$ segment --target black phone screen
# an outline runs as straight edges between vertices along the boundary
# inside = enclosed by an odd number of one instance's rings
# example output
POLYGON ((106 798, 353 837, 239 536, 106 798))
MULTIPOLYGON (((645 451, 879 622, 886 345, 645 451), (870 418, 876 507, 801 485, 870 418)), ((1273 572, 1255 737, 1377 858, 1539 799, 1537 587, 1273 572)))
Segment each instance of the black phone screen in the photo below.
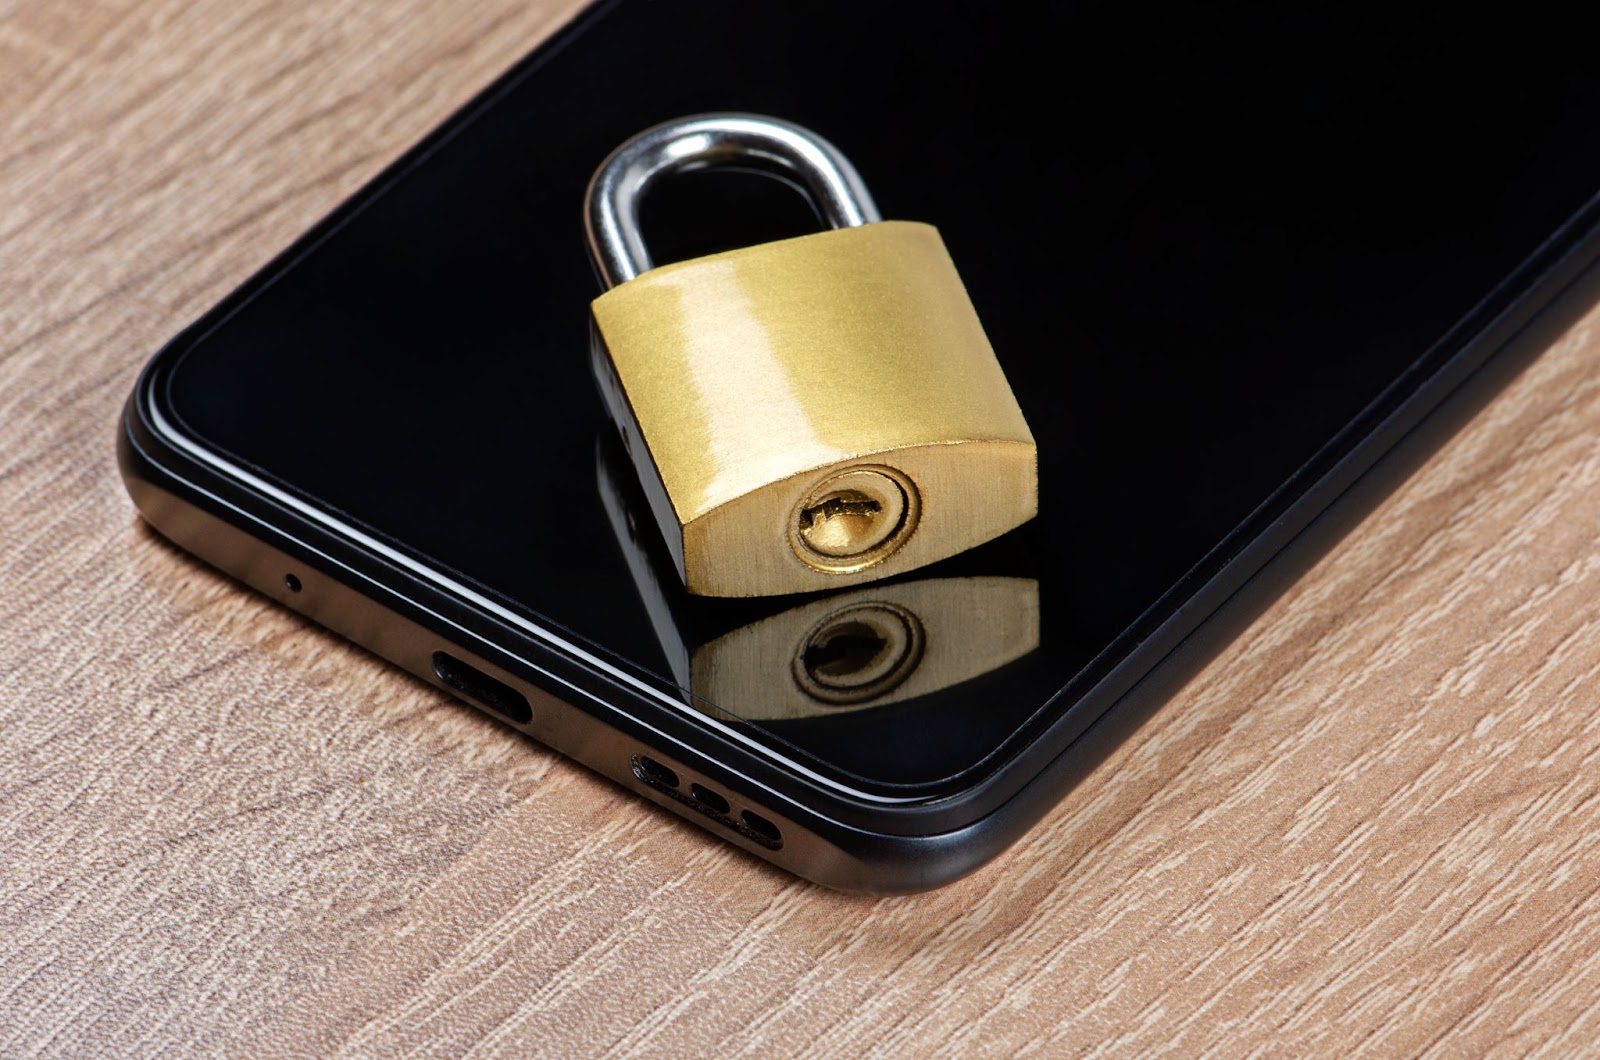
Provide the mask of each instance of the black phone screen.
MULTIPOLYGON (((171 419, 213 451, 659 686, 665 696, 834 782, 878 792, 941 792, 995 763, 1057 715, 1234 547, 1294 497, 1292 486, 1337 457, 1362 413, 1404 388, 1407 370, 1449 354, 1439 340, 1600 188, 1600 84, 1584 37, 1511 8, 1484 12, 1458 5, 1367 13, 1332 4, 1216 11, 1185 4, 1056 3, 933 14, 921 5, 638 0, 606 5, 471 106, 452 132, 365 191, 360 205, 183 350, 162 397, 171 419), (590 376, 587 303, 599 291, 584 245, 580 203, 592 169, 621 140, 656 121, 717 109, 769 113, 817 129, 854 160, 887 217, 927 221, 940 228, 1039 443, 1041 512, 1036 520, 978 551, 876 586, 837 594, 735 602, 688 598, 675 583, 590 376)), ((658 262, 802 232, 818 223, 799 195, 761 175, 710 172, 675 177, 645 204, 644 228, 658 262)))

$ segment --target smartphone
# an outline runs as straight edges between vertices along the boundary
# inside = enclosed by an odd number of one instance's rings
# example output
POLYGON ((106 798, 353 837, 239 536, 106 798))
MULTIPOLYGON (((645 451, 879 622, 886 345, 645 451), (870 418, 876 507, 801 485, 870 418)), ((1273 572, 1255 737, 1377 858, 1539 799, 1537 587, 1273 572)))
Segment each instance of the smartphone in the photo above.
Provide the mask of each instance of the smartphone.
MULTIPOLYGON (((929 888, 973 871, 1026 831, 1139 722, 1338 534, 1329 509, 1399 447, 1442 436, 1438 406, 1511 356, 1518 336, 1596 257, 1600 93, 1581 37, 1517 11, 1356 14, 1332 3, 1270 13, 1084 3, 940 15, 901 5, 624 0, 591 7, 155 355, 135 384, 119 432, 122 475, 147 522, 197 557, 757 857, 832 887, 883 893, 929 888), (933 223, 942 233, 1038 442, 1040 515, 986 546, 896 578, 837 592, 738 601, 691 597, 682 590, 589 371, 588 302, 600 292, 583 238, 582 195, 595 166, 623 139, 659 121, 718 109, 768 113, 818 130, 853 159, 886 216, 933 223)), ((806 231, 818 223, 803 196, 761 175, 707 171, 666 181, 645 204, 644 233, 658 263, 806 231)))

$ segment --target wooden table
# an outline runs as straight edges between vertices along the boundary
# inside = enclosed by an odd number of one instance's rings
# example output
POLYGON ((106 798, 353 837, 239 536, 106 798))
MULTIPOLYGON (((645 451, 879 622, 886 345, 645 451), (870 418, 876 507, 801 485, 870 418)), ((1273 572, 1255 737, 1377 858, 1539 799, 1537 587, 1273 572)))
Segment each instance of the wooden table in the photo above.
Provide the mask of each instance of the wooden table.
POLYGON ((968 880, 926 896, 878 900, 834 894, 768 869, 190 561, 140 525, 117 478, 111 441, 119 407, 149 353, 568 16, 572 0, 0 0, 0 799, 0 1054, 335 1052, 735 1053, 822 1048, 845 1053, 1175 1051, 1453 1053, 1594 1050, 1600 1024, 1600 339, 1593 314, 1562 336, 1013 851, 968 880))

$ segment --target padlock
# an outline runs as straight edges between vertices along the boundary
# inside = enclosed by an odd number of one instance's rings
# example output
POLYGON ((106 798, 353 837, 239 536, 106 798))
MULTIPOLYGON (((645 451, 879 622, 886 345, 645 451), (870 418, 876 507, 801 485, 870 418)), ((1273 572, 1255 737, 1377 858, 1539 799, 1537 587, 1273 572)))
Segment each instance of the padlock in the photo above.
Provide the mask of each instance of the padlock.
POLYGON ((858 173, 838 150, 811 131, 766 116, 719 114, 684 118, 651 128, 622 144, 600 165, 589 186, 584 207, 591 250, 606 291, 592 302, 595 372, 682 581, 690 593, 715 596, 762 596, 837 588, 905 572, 971 548, 1027 521, 1037 513, 1036 444, 940 236, 930 224, 882 220, 858 173), (653 268, 638 229, 638 203, 653 181, 665 174, 717 165, 770 169, 803 187, 831 229, 653 268))

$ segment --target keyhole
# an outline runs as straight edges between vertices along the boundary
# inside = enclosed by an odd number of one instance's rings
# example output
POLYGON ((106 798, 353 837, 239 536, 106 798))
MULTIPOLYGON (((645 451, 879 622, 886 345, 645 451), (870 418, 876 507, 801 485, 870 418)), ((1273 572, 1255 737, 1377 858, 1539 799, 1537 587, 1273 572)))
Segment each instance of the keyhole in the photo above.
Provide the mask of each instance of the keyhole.
POLYGON ((878 468, 855 468, 829 477, 810 491, 795 512, 793 536, 796 553, 811 566, 824 571, 846 572, 861 569, 886 557, 903 543, 916 521, 915 489, 898 473, 878 468))
POLYGON ((882 541, 885 522, 883 503, 855 490, 844 490, 827 496, 819 503, 801 509, 798 526, 802 537, 812 549, 826 556, 842 557, 857 555, 882 541))
POLYGON ((920 621, 910 612, 895 605, 877 602, 855 605, 822 619, 802 641, 793 667, 798 685, 812 698, 827 705, 856 705, 884 696, 900 686, 919 665, 924 649, 924 634, 920 621))

